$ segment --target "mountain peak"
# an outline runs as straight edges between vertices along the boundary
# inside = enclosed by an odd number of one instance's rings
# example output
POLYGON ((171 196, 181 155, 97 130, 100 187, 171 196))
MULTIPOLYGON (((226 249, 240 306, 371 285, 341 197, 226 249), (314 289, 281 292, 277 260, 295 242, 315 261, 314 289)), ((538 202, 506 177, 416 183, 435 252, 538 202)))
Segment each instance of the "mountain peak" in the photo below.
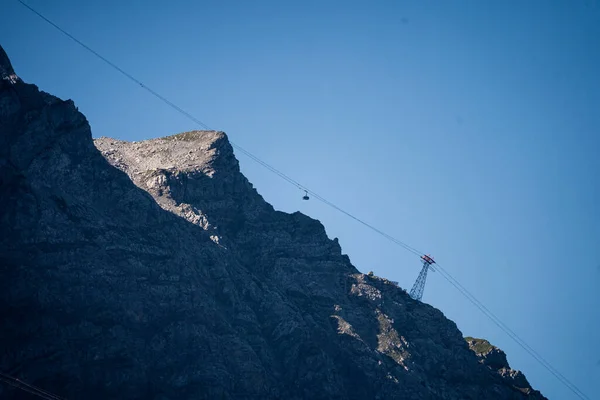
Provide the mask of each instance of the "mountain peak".
MULTIPOLYGON (((322 223, 302 214, 277 211, 266 202, 241 172, 231 144, 223 131, 193 131, 134 143, 103 137, 93 141, 89 124, 72 102, 60 100, 26 83, 6 84, 17 79, 5 53, 1 53, 0 93, 0 292, 1 344, 15 351, 0 352, 0 366, 18 379, 70 399, 85 396, 90 400, 110 398, 325 399, 544 399, 529 387, 522 375, 501 363, 482 363, 453 322, 435 308, 415 300, 390 280, 359 273, 336 241, 328 238, 322 223)), ((22 399, 20 388, 0 385, 0 399, 22 399)))
POLYGON ((233 150, 224 132, 218 131, 190 131, 169 136, 141 141, 129 142, 106 137, 102 137, 95 140, 96 146, 111 163, 118 167, 122 164, 126 164, 128 174, 157 169, 171 170, 175 169, 188 171, 192 170, 203 171, 211 176, 217 169, 216 163, 222 168, 228 162, 230 167, 237 168, 237 162, 233 156, 233 150))
POLYGON ((7 54, 4 50, 0 44, 0 76, 2 80, 7 80, 12 83, 14 83, 19 79, 16 75, 13 68, 9 58, 7 54))

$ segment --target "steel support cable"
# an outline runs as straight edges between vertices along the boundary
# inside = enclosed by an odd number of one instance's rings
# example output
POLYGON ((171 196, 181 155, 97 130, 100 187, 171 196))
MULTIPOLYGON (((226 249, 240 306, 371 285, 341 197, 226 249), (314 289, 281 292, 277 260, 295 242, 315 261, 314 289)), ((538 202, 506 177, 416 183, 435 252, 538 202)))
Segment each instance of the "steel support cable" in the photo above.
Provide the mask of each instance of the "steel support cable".
POLYGON ((4 382, 11 386, 23 391, 31 394, 46 400, 54 400, 54 398, 50 397, 48 397, 38 392, 22 386, 10 381, 3 378, 0 378, 0 382, 4 382))
POLYGON ((244 154, 291 184, 308 193, 318 200, 342 213, 369 228, 416 255, 422 256, 424 253, 419 251, 405 243, 378 229, 372 225, 364 221, 334 204, 326 199, 322 196, 296 181, 274 167, 265 162, 246 150, 237 145, 232 142, 232 146, 240 150, 244 154))
POLYGON ((344 214, 367 227, 410 252, 419 256, 423 255, 424 253, 393 237, 341 208, 328 200, 322 196, 296 181, 274 167, 270 165, 251 153, 232 142, 232 146, 239 150, 244 154, 253 160, 279 176, 289 183, 305 191, 316 199, 344 214))
POLYGON ((563 375, 530 346, 498 317, 481 302, 457 280, 448 272, 438 264, 436 269, 442 276, 496 325, 522 348, 576 395, 580 398, 585 400, 589 400, 589 397, 563 375))
POLYGON ((311 194, 317 199, 351 218, 369 228, 396 244, 402 247, 406 250, 418 256, 424 255, 425 254, 403 242, 384 232, 372 225, 366 222, 346 211, 315 193, 311 191, 307 192, 311 194))
MULTIPOLYGON (((367 227, 410 252, 421 257, 424 253, 393 237, 347 212, 283 173, 275 168, 271 166, 240 146, 230 141, 233 147, 239 150, 244 154, 280 177, 289 183, 310 194, 317 199, 327 205, 339 211, 367 227)), ((61 32, 119 72, 159 99, 172 108, 207 130, 211 130, 211 128, 200 120, 167 99, 92 49, 37 11, 25 3, 21 0, 16 0, 24 6, 61 32)), ((468 293, 460 289, 462 286, 449 275, 445 276, 442 274, 448 281, 484 313, 489 318, 504 331, 508 334, 508 331, 503 329, 500 324, 484 311, 485 307, 474 296, 469 297, 468 293), (483 307, 477 306, 478 303, 483 307)), ((569 382, 565 377, 565 381, 560 381, 575 392, 579 392, 583 399, 587 399, 583 393, 572 384, 569 385, 565 382, 569 382)), ((537 361, 543 364, 542 361, 536 358, 537 361)), ((515 337, 511 336, 515 341, 515 337)))
POLYGON ((0 380, 16 388, 32 394, 44 399, 49 400, 64 400, 63 398, 41 389, 31 384, 29 384, 19 379, 6 374, 0 372, 0 380))
POLYGON ((61 400, 64 399, 60 397, 42 389, 19 379, 6 374, 0 372, 0 379, 6 383, 20 389, 36 395, 54 400, 61 400))
POLYGON ((240 150, 244 154, 291 184, 308 193, 318 200, 342 213, 369 228, 393 242, 399 245, 408 251, 419 256, 425 254, 403 242, 380 230, 374 226, 368 223, 348 212, 326 199, 322 196, 296 181, 274 167, 268 164, 246 150, 237 145, 232 142, 232 146, 240 150))
MULTIPOLYGON (((175 110, 205 129, 212 130, 209 126, 146 85, 88 46, 69 33, 21 0, 16 0, 19 2, 62 33, 80 45, 113 68, 132 81, 175 110)), ((320 201, 339 211, 378 233, 416 255, 422 255, 425 254, 398 240, 360 219, 342 209, 288 176, 274 167, 265 162, 242 147, 230 140, 231 145, 253 160, 277 175, 289 183, 307 192, 320 201)))

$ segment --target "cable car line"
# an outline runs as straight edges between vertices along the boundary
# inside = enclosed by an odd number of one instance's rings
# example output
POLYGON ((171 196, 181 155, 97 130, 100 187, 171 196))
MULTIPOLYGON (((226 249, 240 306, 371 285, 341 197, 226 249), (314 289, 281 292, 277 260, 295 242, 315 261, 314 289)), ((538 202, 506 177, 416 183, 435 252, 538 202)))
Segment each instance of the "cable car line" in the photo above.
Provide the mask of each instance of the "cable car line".
MULTIPOLYGON (((62 33, 132 81, 175 110, 206 130, 213 130, 206 124, 152 89, 136 78, 122 69, 112 62, 85 44, 21 0, 16 0, 62 33)), ((416 255, 421 256, 424 254, 405 243, 385 233, 342 209, 288 176, 262 160, 237 144, 230 140, 231 145, 253 160, 279 176, 286 181, 311 195, 317 199, 378 233, 416 255)))
MULTIPOLYGON (((519 337, 482 303, 444 269, 437 264, 437 268, 442 276, 493 322, 543 366, 551 372, 556 378, 580 398, 586 400, 590 399, 582 391, 553 367, 519 337)), ((231 145, 242 153, 292 185, 305 192, 305 198, 309 194, 318 200, 342 213, 367 227, 413 254, 422 257, 424 253, 384 232, 337 206, 298 182, 230 140, 231 145)), ((160 100, 204 129, 212 130, 209 126, 149 87, 85 44, 21 0, 16 0, 35 14, 113 68, 160 100)))
POLYGON ((556 369, 546 360, 511 329, 498 317, 481 302, 447 271, 443 267, 436 263, 436 270, 453 286, 497 326, 517 343, 522 348, 529 354, 562 383, 576 395, 583 400, 589 400, 590 398, 556 369))
POLYGON ((32 394, 41 398, 48 400, 64 400, 64 398, 60 397, 49 392, 41 389, 31 384, 29 384, 17 378, 11 376, 4 373, 0 372, 0 381, 4 382, 16 388, 32 394))

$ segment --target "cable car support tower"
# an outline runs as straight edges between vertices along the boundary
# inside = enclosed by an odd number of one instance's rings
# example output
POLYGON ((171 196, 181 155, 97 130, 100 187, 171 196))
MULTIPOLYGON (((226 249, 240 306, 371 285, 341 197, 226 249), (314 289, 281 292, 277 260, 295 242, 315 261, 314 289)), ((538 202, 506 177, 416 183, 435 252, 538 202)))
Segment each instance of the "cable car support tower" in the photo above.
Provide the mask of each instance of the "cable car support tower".
POLYGON ((419 275, 409 294, 411 298, 416 300, 421 301, 423 294, 425 286, 428 270, 431 269, 434 273, 435 270, 432 266, 435 262, 433 258, 428 255, 422 255, 421 258, 423 262, 423 266, 419 275))

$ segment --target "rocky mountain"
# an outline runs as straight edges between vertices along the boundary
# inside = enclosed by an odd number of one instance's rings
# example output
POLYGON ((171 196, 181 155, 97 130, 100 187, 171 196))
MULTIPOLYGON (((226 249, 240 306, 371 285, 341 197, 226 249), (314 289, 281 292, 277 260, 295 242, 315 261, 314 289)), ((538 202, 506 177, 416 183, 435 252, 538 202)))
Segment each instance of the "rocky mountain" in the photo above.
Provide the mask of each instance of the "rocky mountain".
POLYGON ((511 369, 508 363, 506 355, 502 350, 490 344, 487 340, 469 337, 465 337, 469 346, 477 355, 481 363, 502 377, 505 381, 525 394, 532 395, 532 394, 539 395, 531 387, 523 373, 519 371, 511 369))
MULTIPOLYGON (((330 240, 320 222, 298 212, 291 214, 275 211, 242 175, 227 136, 221 132, 196 131, 135 143, 106 138, 93 141, 89 124, 71 101, 60 100, 17 78, 4 51, 0 52, 0 371, 68 399, 118 399, 544 399, 530 387, 523 375, 509 368, 505 358, 494 350, 480 351, 439 310, 410 298, 405 291, 386 279, 360 273, 341 250, 338 240, 330 240)), ((0 399, 34 398, 0 381, 0 399)))

